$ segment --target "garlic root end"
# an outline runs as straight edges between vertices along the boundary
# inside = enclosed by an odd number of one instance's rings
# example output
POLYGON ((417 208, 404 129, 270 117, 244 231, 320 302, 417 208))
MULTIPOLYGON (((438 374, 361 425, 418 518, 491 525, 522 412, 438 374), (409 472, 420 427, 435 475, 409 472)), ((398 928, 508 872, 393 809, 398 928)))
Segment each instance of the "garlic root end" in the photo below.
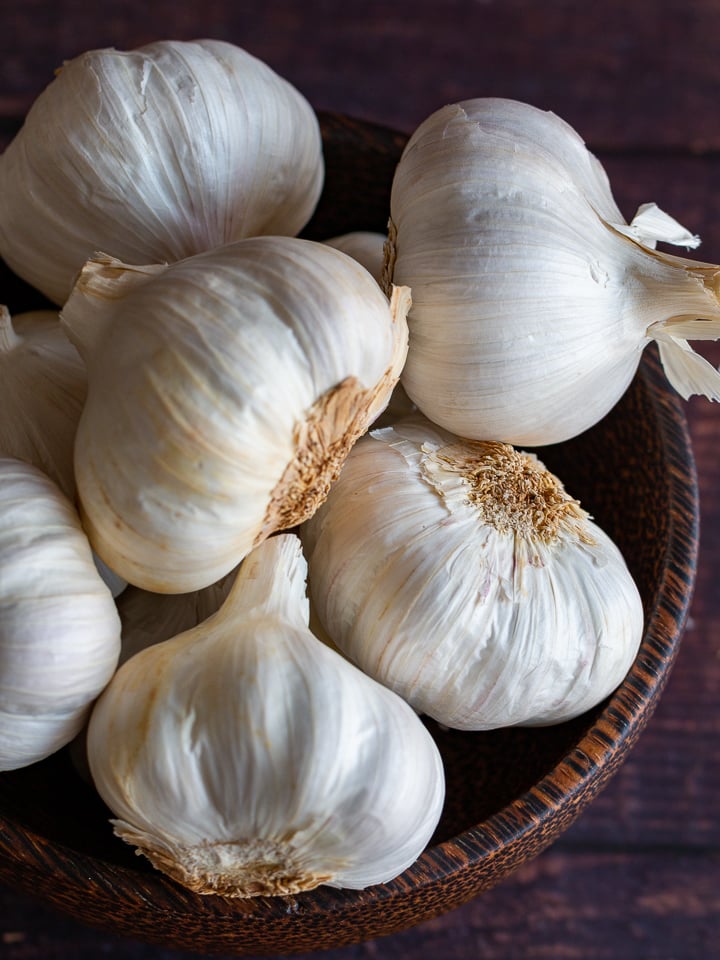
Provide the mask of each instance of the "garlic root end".
POLYGON ((259 839, 245 839, 223 842, 204 841, 191 846, 152 837, 123 821, 112 821, 115 834, 127 843, 136 847, 136 853, 146 857, 155 868, 193 892, 203 895, 218 895, 228 898, 249 898, 257 896, 293 895, 332 881, 334 876, 328 872, 317 872, 302 865, 296 850, 288 843, 259 839))

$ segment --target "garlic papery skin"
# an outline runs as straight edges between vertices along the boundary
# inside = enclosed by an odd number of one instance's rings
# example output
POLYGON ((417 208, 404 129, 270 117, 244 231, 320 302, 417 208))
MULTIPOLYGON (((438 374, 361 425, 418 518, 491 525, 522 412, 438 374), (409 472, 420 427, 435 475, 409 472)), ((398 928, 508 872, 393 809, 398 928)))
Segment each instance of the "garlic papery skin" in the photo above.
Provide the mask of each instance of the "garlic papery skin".
POLYGON ((84 525, 95 551, 117 574, 136 586, 159 593, 185 593, 210 585, 232 570, 256 544, 275 530, 291 528, 309 516, 324 497, 350 447, 386 406, 407 354, 407 291, 397 289, 389 302, 372 276, 352 258, 322 243, 297 238, 265 237, 242 240, 164 267, 133 268, 104 257, 89 261, 60 317, 88 360, 89 390, 76 438, 75 471, 84 525))
POLYGON ((93 710, 88 731, 88 757, 95 786, 114 815, 114 831, 164 872, 196 892, 236 897, 298 893, 322 884, 356 889, 391 879, 417 859, 434 832, 443 805, 445 785, 440 753, 427 729, 405 701, 366 676, 312 635, 308 628, 308 602, 305 591, 306 564, 296 535, 280 534, 266 540, 242 562, 228 598, 216 614, 192 630, 136 654, 120 668, 93 710))
POLYGON ((516 101, 480 98, 446 106, 428 117, 411 136, 397 167, 393 183, 385 278, 412 288, 413 304, 409 315, 410 345, 402 382, 410 398, 431 420, 461 436, 533 446, 563 441, 595 425, 614 405, 632 380, 644 348, 655 339, 670 383, 684 396, 699 392, 716 401, 720 396, 720 374, 684 342, 692 335, 716 340, 720 334, 720 268, 654 250, 658 240, 694 248, 699 240, 652 204, 644 204, 628 226, 614 202, 605 170, 570 126, 553 114, 516 101), (683 326, 687 317, 702 317, 702 334, 683 326))
POLYGON ((110 48, 86 51, 65 64, 33 104, 20 131, 0 157, 0 254, 17 274, 62 306, 83 263, 99 249, 133 264, 174 261, 241 237, 265 234, 296 235, 311 216, 323 187, 324 167, 320 129, 316 114, 301 93, 264 63, 230 42, 203 39, 191 42, 159 41, 128 52, 110 48))
POLYGON ((87 375, 85 365, 76 349, 69 341, 55 311, 47 310, 20 313, 13 319, 5 305, 0 308, 0 456, 16 458, 37 466, 53 480, 72 501, 75 495, 73 456, 75 434, 87 391, 87 375))
POLYGON ((0 458, 0 770, 17 769, 43 759, 69 743, 83 726, 92 703, 115 671, 120 651, 120 621, 110 592, 96 571, 91 552, 74 507, 54 483, 35 467, 12 458, 0 458))
POLYGON ((475 731, 514 725, 545 725, 569 719, 598 704, 620 684, 636 656, 644 628, 641 597, 619 550, 536 457, 499 442, 465 441, 417 416, 365 436, 355 445, 325 503, 300 530, 308 561, 311 596, 318 618, 339 649, 369 675, 393 689, 418 710, 450 728, 475 731))

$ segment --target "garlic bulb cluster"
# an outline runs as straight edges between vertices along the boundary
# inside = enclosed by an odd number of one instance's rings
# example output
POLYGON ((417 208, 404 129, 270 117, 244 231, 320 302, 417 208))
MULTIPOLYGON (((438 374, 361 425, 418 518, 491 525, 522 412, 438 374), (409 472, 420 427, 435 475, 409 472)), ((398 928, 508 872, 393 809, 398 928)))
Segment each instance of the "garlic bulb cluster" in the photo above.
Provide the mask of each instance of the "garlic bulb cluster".
POLYGON ((622 681, 637 653, 643 630, 643 609, 638 590, 618 548, 567 493, 560 482, 535 457, 502 443, 461 440, 417 415, 386 429, 374 430, 355 445, 325 503, 300 530, 308 558, 310 591, 318 618, 341 651, 368 674, 396 691, 419 711, 454 729, 479 730, 503 726, 551 724, 569 719, 600 703, 622 681))
POLYGON ((110 592, 96 571, 90 548, 74 508, 56 485, 35 466, 5 456, 0 462, 0 770, 16 769, 43 759, 70 742, 84 724, 92 703, 115 671, 120 649, 120 621, 110 592))
POLYGON ((193 42, 159 41, 132 51, 90 50, 65 63, 31 108, 19 133, 0 157, 0 254, 14 271, 58 304, 64 304, 81 265, 99 249, 133 264, 174 261, 242 237, 263 234, 296 235, 314 211, 325 176, 318 118, 305 98, 266 64, 231 43, 205 39, 193 42))
POLYGON ((104 257, 88 262, 60 318, 87 358, 89 387, 76 438, 75 473, 84 525, 94 549, 112 570, 132 584, 155 592, 182 593, 206 587, 228 573, 264 536, 303 522, 322 500, 352 444, 386 406, 407 352, 407 291, 398 290, 390 303, 369 273, 352 258, 324 244, 296 237, 248 238, 169 265, 134 268, 104 257))
POLYGON ((114 814, 114 831, 164 872, 198 893, 219 893, 231 897, 296 893, 323 884, 357 889, 393 878, 417 858, 435 829, 443 802, 445 785, 441 759, 435 743, 413 710, 400 698, 359 671, 309 633, 304 560, 295 534, 280 534, 265 541, 242 562, 228 598, 216 614, 192 630, 138 653, 120 668, 96 704, 89 725, 87 741, 90 768, 97 789, 114 814))
POLYGON ((46 310, 19 314, 13 320, 5 306, 0 307, 0 456, 11 457, 36 465, 54 481, 72 501, 75 495, 73 464, 73 449, 76 430, 87 392, 87 376, 84 362, 66 336, 59 322, 57 312, 46 310))
POLYGON ((687 340, 720 338, 720 267, 656 251, 658 240, 693 248, 699 241, 653 204, 644 205, 628 226, 615 204, 604 169, 570 126, 553 114, 513 100, 480 98, 446 106, 429 116, 413 133, 397 166, 393 183, 385 279, 411 287, 410 346, 402 381, 410 398, 432 421, 461 436, 535 446, 562 441, 594 425, 615 404, 630 383, 646 344, 656 340, 669 381, 684 397, 697 393, 720 400, 720 374, 687 344, 687 340))
POLYGON ((564 722, 597 705, 621 683, 637 654, 643 632, 643 602, 620 550, 536 457, 518 448, 561 441, 593 425, 621 397, 651 339, 675 388, 720 399, 720 376, 686 341, 720 336, 720 268, 657 251, 658 240, 693 247, 698 239, 650 203, 627 225, 614 203, 605 173, 574 131, 554 115, 494 98, 451 105, 428 118, 408 141, 392 185, 388 233, 352 232, 319 243, 298 236, 314 211, 325 178, 318 118, 301 95, 263 63, 229 43, 161 41, 130 52, 92 50, 63 65, 0 160, 0 254, 14 271, 61 306, 58 310, 0 319, 0 770, 25 766, 64 746, 112 812, 115 833, 189 890, 231 897, 295 894, 322 885, 358 889, 395 878, 417 859, 438 828, 445 797, 443 761, 429 721, 466 731, 564 722))

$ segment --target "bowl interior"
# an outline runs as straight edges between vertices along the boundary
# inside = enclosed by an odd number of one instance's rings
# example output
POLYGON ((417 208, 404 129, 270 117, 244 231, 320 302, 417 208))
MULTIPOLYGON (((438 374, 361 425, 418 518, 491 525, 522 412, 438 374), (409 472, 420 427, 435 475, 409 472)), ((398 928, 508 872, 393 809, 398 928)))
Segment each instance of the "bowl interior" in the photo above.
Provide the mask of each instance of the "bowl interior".
MULTIPOLYGON (((681 405, 666 385, 653 348, 649 348, 633 383, 617 407, 595 428, 567 443, 535 451, 621 548, 643 597, 647 625, 640 654, 625 682, 607 702, 574 721, 539 729, 508 729, 472 734, 444 730, 427 722, 442 751, 447 777, 447 802, 433 841, 418 862, 396 881, 357 892, 320 889, 298 896, 234 902, 191 894, 161 875, 112 834, 105 806, 75 771, 67 748, 39 764, 0 776, 0 878, 46 900, 85 923, 150 942, 197 951, 266 954, 331 947, 391 933, 452 908, 488 888, 550 843, 596 794, 627 753, 652 712, 677 652, 694 582, 697 547, 697 488, 691 449, 681 405)), ((355 229, 386 230, 392 175, 406 138, 402 134, 345 117, 321 114, 326 156, 326 187, 305 237, 324 239, 355 229)), ((5 270, 1 276, 12 312, 43 305, 42 299, 5 270)))

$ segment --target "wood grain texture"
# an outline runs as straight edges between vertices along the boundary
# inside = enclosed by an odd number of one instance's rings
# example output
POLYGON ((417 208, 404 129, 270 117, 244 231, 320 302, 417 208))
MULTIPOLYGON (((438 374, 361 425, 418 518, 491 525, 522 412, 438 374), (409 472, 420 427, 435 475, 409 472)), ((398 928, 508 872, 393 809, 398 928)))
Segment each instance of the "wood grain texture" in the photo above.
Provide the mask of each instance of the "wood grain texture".
POLYGON ((0 36, 0 113, 21 115, 64 60, 88 48, 113 45, 122 49, 168 36, 185 40, 209 35, 241 44, 296 84, 318 109, 342 112, 402 129, 416 125, 428 113, 447 102, 473 96, 510 96, 559 111, 598 147, 715 150, 720 144, 716 99, 720 68, 710 37, 720 35, 720 7, 711 0, 662 0, 631 3, 613 0, 591 5, 562 0, 548 4, 521 0, 444 0, 443 4, 349 0, 340 6, 333 0, 271 0, 263 4, 209 0, 201 4, 157 0, 150 9, 136 0, 100 1, 90 8, 79 0, 3 0, 2 13, 6 28, 0 36))
MULTIPOLYGON (((135 0, 82 5, 76 0, 5 0, 0 9, 0 137, 8 137, 57 64, 85 48, 107 45, 127 47, 163 37, 216 36, 238 42, 295 82, 317 108, 337 110, 409 132, 426 114, 448 100, 477 95, 513 96, 553 109, 576 126, 605 162, 621 209, 630 218, 638 204, 652 199, 704 239, 698 257, 720 263, 720 116, 715 105, 720 67, 716 52, 720 7, 709 0, 609 2, 592 6, 561 0, 553 5, 523 0, 454 0, 440 5, 424 0, 391 4, 269 1, 261 5, 208 0, 202 5, 161 0, 150 7, 135 0)), ((718 407, 695 399, 686 406, 698 473, 702 512, 698 576, 688 624, 677 659, 653 717, 624 763, 578 819, 543 854, 465 905, 398 934, 335 950, 295 955, 330 960, 366 958, 545 960, 579 957, 588 960, 711 960, 720 955, 720 808, 720 601, 715 581, 720 562, 720 478, 718 407)), ((181 960, 190 953, 101 932, 39 903, 11 877, 0 891, 0 957, 7 960, 114 957, 126 960, 181 960)), ((720 350, 708 346, 706 354, 720 363, 720 350)), ((83 829, 72 840, 82 848, 83 829)))

